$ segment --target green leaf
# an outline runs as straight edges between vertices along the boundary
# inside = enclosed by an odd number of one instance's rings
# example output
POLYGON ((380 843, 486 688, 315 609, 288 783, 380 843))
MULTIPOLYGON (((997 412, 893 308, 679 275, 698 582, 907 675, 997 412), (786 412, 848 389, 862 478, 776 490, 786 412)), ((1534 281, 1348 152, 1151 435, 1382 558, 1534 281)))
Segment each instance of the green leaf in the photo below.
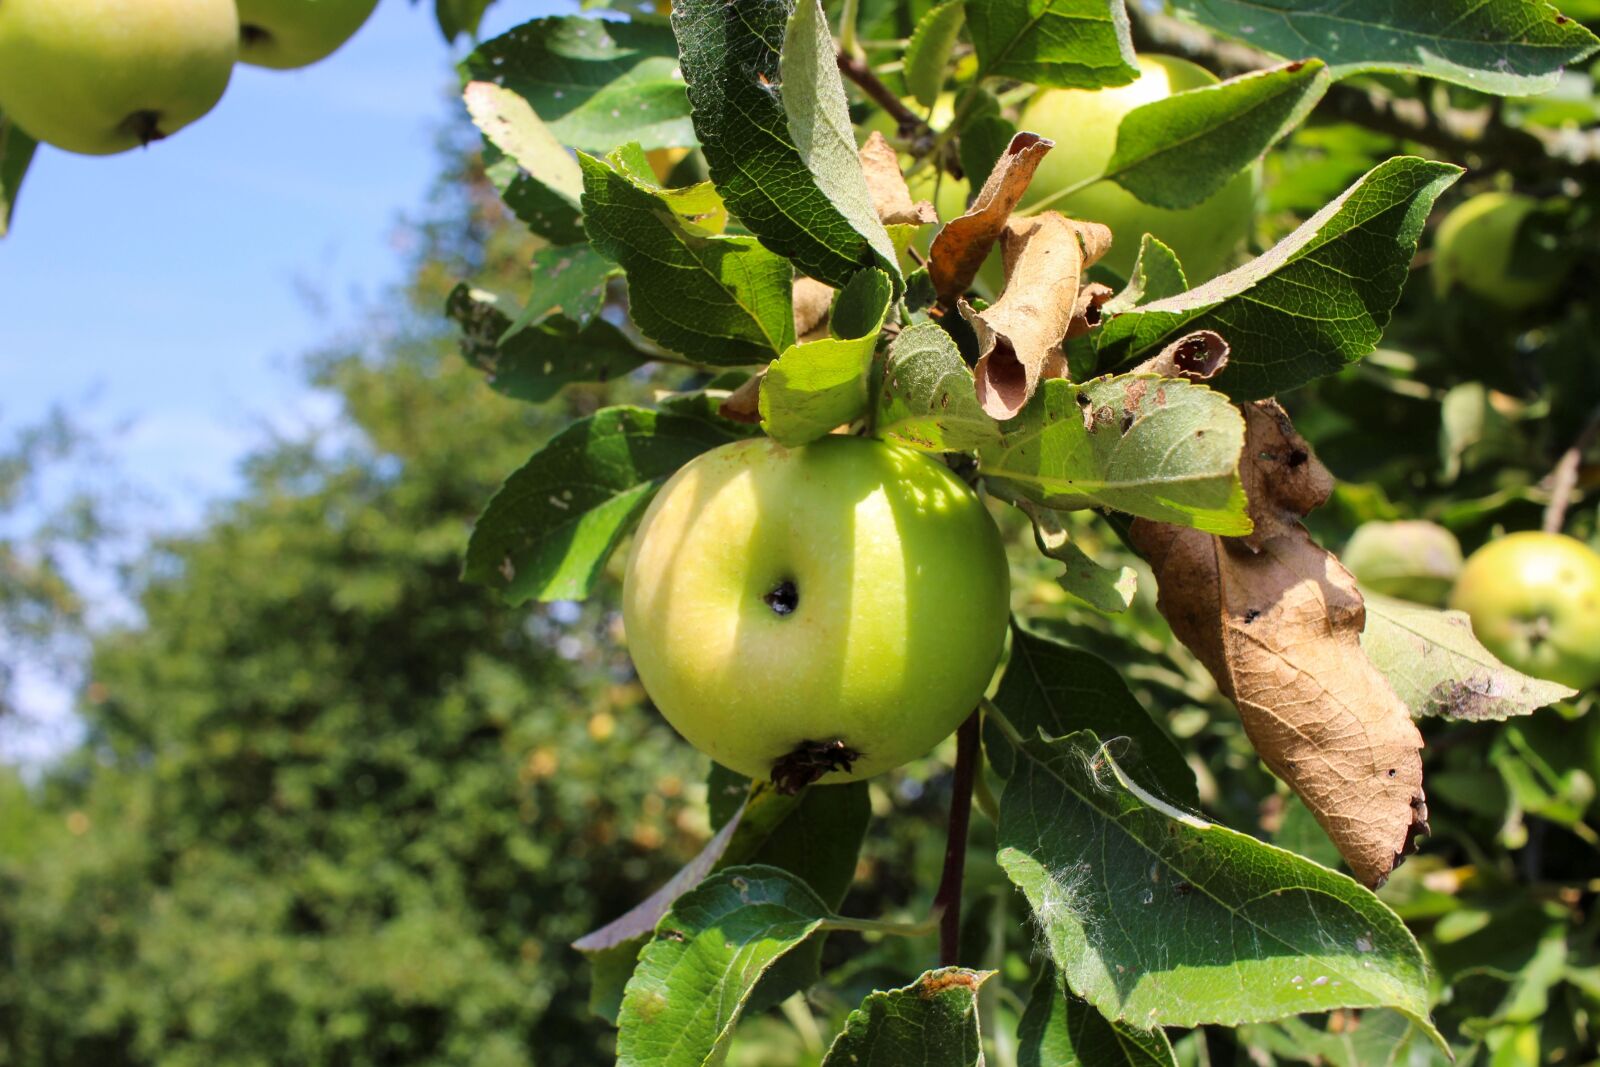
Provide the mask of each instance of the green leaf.
POLYGON ((1050 964, 1044 964, 1035 982, 1018 1029, 1017 1067, 1177 1067, 1171 1044, 1161 1030, 1140 1030, 1123 1023, 1111 1023, 1083 1000, 1065 991, 1050 964))
MULTIPOLYGON (((1056 738, 1087 729, 1105 739, 1124 739, 1112 746, 1146 789, 1190 806, 1199 804, 1195 777, 1174 740, 1132 694, 1116 669, 1099 657, 1013 624, 1012 654, 994 701, 1011 725, 1027 740, 1039 734, 1056 738)), ((989 724, 984 741, 992 765, 1003 778, 1013 773, 1017 754, 996 724, 989 724)))
POLYGON ((560 245, 582 241, 584 236, 579 220, 579 202, 582 191, 582 175, 575 160, 553 135, 523 98, 489 82, 480 81, 468 83, 463 94, 469 113, 486 140, 485 161, 486 172, 514 213, 536 234, 560 245))
MULTIPOLYGON (((970 191, 981 189, 996 164, 1011 142, 1017 131, 1014 123, 1000 115, 986 115, 969 121, 961 133, 958 144, 959 156, 970 191)), ((954 180, 945 175, 937 180, 954 180)))
POLYGON ((1122 566, 1115 569, 1102 566, 1079 547, 1060 524, 1058 514, 1051 509, 1039 507, 1024 500, 1018 503, 1033 522, 1036 543, 1042 554, 1063 564, 1065 569, 1056 581, 1066 591, 1105 613, 1121 613, 1130 606, 1137 591, 1137 573, 1132 567, 1122 566))
POLYGON ((742 436, 742 427, 629 407, 612 407, 571 424, 535 454, 496 493, 474 527, 466 555, 464 578, 500 590, 509 604, 529 600, 581 599, 590 593, 607 559, 664 480, 692 457, 742 436))
POLYGON ((608 162, 582 153, 584 225, 597 250, 619 263, 628 275, 630 314, 641 332, 660 345, 702 364, 735 365, 764 361, 793 344, 794 330, 791 304, 792 272, 788 263, 751 237, 706 235, 682 218, 656 189, 619 171, 608 162))
POLYGON ((892 299, 892 283, 886 274, 875 269, 859 272, 835 297, 829 325, 834 337, 792 345, 770 366, 761 387, 759 399, 763 430, 784 446, 797 447, 827 434, 834 428, 859 417, 868 409, 868 382, 875 347, 892 299))
POLYGON ((641 955, 637 969, 627 986, 619 1018, 618 1067, 698 1067, 723 1061, 736 1022, 758 980, 779 959, 800 944, 829 917, 829 910, 803 882, 772 867, 735 867, 719 873, 678 899, 641 955))
POLYGON ((1305 119, 1331 83, 1325 65, 1311 59, 1251 73, 1156 100, 1127 112, 1118 126, 1115 150, 1103 173, 1144 202, 1167 209, 1188 208, 1203 202, 1305 119))
POLYGON ((965 19, 964 0, 946 0, 931 9, 918 21, 909 41, 904 56, 903 74, 907 89, 916 100, 926 108, 933 108, 944 84, 947 66, 965 19))
POLYGON ((528 327, 557 314, 581 326, 587 326, 603 306, 607 281, 618 273, 615 266, 589 245, 541 247, 531 258, 533 290, 522 311, 499 340, 508 341, 528 327))
POLYGON ((1518 96, 1554 89, 1563 67, 1593 54, 1600 42, 1576 20, 1565 18, 1544 0, 1435 0, 1429 3, 1395 3, 1390 0, 1349 0, 1337 4, 1307 3, 1303 0, 1175 0, 1174 7, 1199 23, 1246 41, 1252 46, 1292 59, 1314 56, 1328 63, 1336 79, 1361 71, 1397 71, 1441 79, 1489 93, 1518 96))
POLYGON ((1004 440, 979 449, 979 468, 998 493, 1026 498, 1059 510, 1099 507, 1224 535, 1240 535, 1252 529, 1237 468, 1244 440, 1244 419, 1227 398, 1203 385, 1145 375, 1120 375, 1077 384, 1060 379, 1046 380, 1021 414, 1003 424, 1004 440))
POLYGON ((1379 165, 1266 253, 1233 271, 1183 293, 1141 305, 1106 322, 1097 333, 1100 367, 1110 368, 1156 354, 1169 340, 1198 329, 1214 330, 1234 346, 1229 364, 1210 384, 1236 399, 1258 399, 1291 389, 1361 359, 1374 349, 1404 286, 1423 224, 1435 199, 1462 174, 1457 166, 1400 156, 1379 165))
POLYGON ((718 0, 680 0, 672 14, 695 124, 713 180, 732 212, 769 249, 791 260, 803 273, 840 288, 862 267, 876 266, 900 280, 889 237, 873 210, 859 163, 831 39, 814 0, 799 4, 791 23, 785 3, 731 4, 718 0))
POLYGON ((599 318, 582 327, 563 316, 550 318, 536 326, 510 335, 511 320, 499 307, 494 295, 460 284, 447 300, 446 313, 462 329, 461 350, 466 361, 486 373, 488 384, 498 392, 518 400, 539 403, 549 399, 570 382, 603 381, 627 373, 651 359, 619 330, 599 318))
POLYGON ((468 78, 496 83, 524 98, 560 143, 593 152, 607 152, 618 144, 635 141, 647 149, 694 146, 695 140, 672 34, 662 25, 644 22, 603 21, 573 16, 534 19, 479 46, 462 64, 468 78))
POLYGON ((1110 1019, 1141 1027, 1245 1024, 1341 1007, 1395 1007, 1428 1029, 1428 975, 1420 948, 1399 918, 1357 882, 1254 838, 1170 807, 1139 787, 1121 770, 1093 734, 1084 731, 1059 740, 1027 740, 1002 796, 998 834, 1000 863, 1028 899, 1052 960, 1070 988, 1110 1019))
POLYGON ((932 452, 971 451, 1000 441, 999 425, 981 409, 977 400, 973 375, 949 334, 937 323, 925 322, 906 327, 890 347, 875 406, 875 435, 932 452))
POLYGON ((968 28, 977 54, 981 76, 1014 79, 1046 87, 1097 88, 1127 84, 1139 77, 1124 0, 970 0, 967 9, 968 28))
POLYGON ((1525 714, 1576 695, 1575 691, 1559 684, 1525 675, 1501 662, 1475 638, 1467 614, 1457 611, 1442 611, 1368 593, 1365 597, 1367 620, 1361 639, 1362 648, 1416 717, 1431 716, 1465 720, 1500 719, 1525 714))
POLYGON ((1142 304, 1157 301, 1180 294, 1188 289, 1188 283, 1176 253, 1157 238, 1148 233, 1143 235, 1130 277, 1125 287, 1102 306, 1102 316, 1109 319, 1142 304))
POLYGON ((829 1048, 822 1067, 898 1067, 912 1063, 924 1067, 980 1067, 984 1064, 977 1006, 978 988, 996 972, 951 967, 925 972, 911 985, 893 990, 872 992, 846 1019, 844 1028, 829 1048))
POLYGON ((1447 1067, 1453 1061, 1426 1041, 1425 1034, 1404 1016, 1393 1011, 1364 1011, 1357 1020, 1344 1019, 1346 1024, 1337 1031, 1319 1028, 1304 1020, 1295 1018, 1241 1028, 1238 1037, 1249 1048, 1259 1048, 1288 1062, 1313 1064, 1317 1067, 1447 1067))
POLYGON ((0 237, 4 237, 9 231, 11 219, 22 182, 38 143, 0 112, 0 237))
POLYGON ((461 35, 476 36, 485 11, 495 0, 435 0, 436 21, 445 40, 452 43, 461 35))

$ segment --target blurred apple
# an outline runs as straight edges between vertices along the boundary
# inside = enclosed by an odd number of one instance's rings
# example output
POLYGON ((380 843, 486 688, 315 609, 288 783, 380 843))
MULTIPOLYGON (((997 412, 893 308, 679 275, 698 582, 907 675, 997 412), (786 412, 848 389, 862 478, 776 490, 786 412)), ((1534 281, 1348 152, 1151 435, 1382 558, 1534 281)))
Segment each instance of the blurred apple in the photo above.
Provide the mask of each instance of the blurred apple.
POLYGON ((1432 270, 1436 288, 1442 296, 1457 286, 1506 310, 1523 310, 1548 301, 1556 294, 1570 266, 1570 261, 1557 247, 1537 248, 1537 234, 1528 229, 1538 210, 1538 202, 1529 196, 1504 192, 1487 192, 1470 198, 1448 213, 1437 229, 1432 270))
POLYGON ((329 56, 357 32, 374 10, 377 0, 237 0, 241 39, 239 61, 253 65, 277 69, 288 69, 304 67, 329 56))
POLYGON ((36 139, 73 152, 94 155, 112 154, 165 138, 211 110, 225 92, 238 51, 239 26, 233 0, 0 0, 0 110, 36 139))

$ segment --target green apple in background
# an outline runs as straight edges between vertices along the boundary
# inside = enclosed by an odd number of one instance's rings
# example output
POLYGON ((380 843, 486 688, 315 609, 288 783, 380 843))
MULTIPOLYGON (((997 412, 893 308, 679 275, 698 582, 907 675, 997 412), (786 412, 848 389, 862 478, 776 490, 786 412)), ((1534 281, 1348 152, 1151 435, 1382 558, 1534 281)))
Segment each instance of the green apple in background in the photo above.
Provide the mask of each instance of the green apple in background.
MULTIPOLYGON (((1260 163, 1234 176, 1209 199, 1189 209, 1173 210, 1146 205, 1113 181, 1101 181, 1048 206, 1070 217, 1102 223, 1111 228, 1115 242, 1102 263, 1125 278, 1130 273, 1144 232, 1151 233, 1177 253, 1190 285, 1199 284, 1230 266, 1237 250, 1251 231, 1260 163)), ((1140 55, 1141 76, 1128 85, 1095 91, 1055 89, 1039 91, 1026 103, 1017 127, 1052 139, 1057 146, 1044 157, 1019 208, 1023 211, 1044 198, 1102 172, 1114 152, 1121 117, 1135 108, 1181 91, 1215 83, 1217 79, 1204 69, 1185 60, 1165 55, 1140 55)))
POLYGON ((1600 555, 1578 540, 1561 534, 1521 532, 1492 541, 1469 557, 1451 599, 1451 607, 1468 612, 1477 638, 1498 658, 1520 671, 1582 690, 1600 682, 1600 555))
POLYGON ((971 714, 991 678, 1002 649, 1008 616, 1008 567, 998 531, 979 498, 943 465, 910 450, 869 439, 833 435, 793 450, 762 437, 727 445, 691 460, 666 483, 644 515, 627 564, 622 600, 627 641, 640 680, 660 711, 684 737, 718 763, 755 779, 774 777, 776 765, 834 767, 822 781, 843 782, 875 775, 927 752, 971 714))
POLYGON ((1539 248, 1538 234, 1529 225, 1538 211, 1538 202, 1529 196, 1504 192, 1487 192, 1468 199, 1448 213, 1437 229, 1432 269, 1436 290, 1443 296, 1456 285, 1506 310, 1523 310, 1545 302, 1555 296, 1571 265, 1569 257, 1551 243, 1551 247, 1539 248))
POLYGON ((238 21, 233 0, 0 0, 0 109, 36 139, 73 152, 95 155, 116 153, 164 138, 210 111, 225 91, 238 50, 238 21))
POLYGON ((1356 529, 1339 558, 1363 586, 1377 593, 1430 605, 1443 605, 1464 565, 1458 539, 1444 527, 1425 521, 1366 522, 1356 529))
POLYGON ((240 60, 248 64, 277 69, 289 69, 307 66, 332 54, 362 26, 375 8, 377 0, 237 0, 241 37, 240 60))

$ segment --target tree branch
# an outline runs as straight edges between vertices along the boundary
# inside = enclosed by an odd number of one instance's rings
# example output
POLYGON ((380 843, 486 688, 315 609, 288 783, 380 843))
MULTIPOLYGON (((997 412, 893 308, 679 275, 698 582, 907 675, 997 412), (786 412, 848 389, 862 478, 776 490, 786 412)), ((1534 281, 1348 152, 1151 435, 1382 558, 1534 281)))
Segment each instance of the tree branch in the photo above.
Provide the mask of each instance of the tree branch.
POLYGON ((958 964, 961 918, 961 901, 974 780, 977 772, 980 715, 975 710, 957 731, 957 752, 948 825, 946 851, 941 879, 933 903, 933 912, 939 916, 940 966, 954 966, 958 964))
POLYGON ((912 142, 914 149, 924 143, 931 143, 935 134, 926 121, 903 102, 875 75, 865 60, 841 51, 837 57, 838 66, 842 74, 856 84, 897 122, 901 139, 912 142))

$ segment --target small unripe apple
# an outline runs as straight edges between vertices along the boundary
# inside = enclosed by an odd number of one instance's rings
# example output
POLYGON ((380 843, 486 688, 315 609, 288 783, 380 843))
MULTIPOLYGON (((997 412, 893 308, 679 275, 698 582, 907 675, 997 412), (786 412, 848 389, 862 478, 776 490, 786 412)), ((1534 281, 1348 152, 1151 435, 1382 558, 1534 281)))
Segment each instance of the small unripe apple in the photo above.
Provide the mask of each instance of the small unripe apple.
POLYGON ((1425 521, 1366 522, 1355 530, 1339 559, 1363 586, 1377 593, 1431 605, 1442 605, 1448 597, 1464 563, 1458 540, 1444 527, 1425 521))
POLYGON ((1578 540, 1561 534, 1521 532, 1492 541, 1469 557, 1451 599, 1451 607, 1468 612, 1476 637, 1499 659, 1520 671, 1582 690, 1600 682, 1600 555, 1578 540))
POLYGON ((991 678, 1002 650, 1008 615, 1008 569, 999 533, 979 498, 943 465, 912 450, 865 438, 831 435, 801 448, 786 448, 765 437, 736 442, 701 455, 680 469, 655 497, 641 522, 625 572, 623 606, 628 645, 640 679, 656 706, 681 735, 717 762, 751 778, 806 781, 808 768, 831 784, 881 773, 927 752, 972 713, 991 678))
POLYGON ((1436 289, 1443 295, 1456 285, 1506 310, 1522 310, 1548 301, 1556 294, 1570 266, 1570 260, 1559 248, 1538 249, 1536 235, 1526 229, 1538 211, 1538 202, 1529 196, 1496 191, 1476 195, 1450 211, 1439 225, 1435 239, 1435 255, 1432 268, 1436 289))
MULTIPOLYGON (((1175 251, 1191 284, 1201 283, 1226 268, 1251 230, 1260 163, 1233 176, 1222 188, 1198 205, 1178 211, 1147 205, 1111 180, 1100 181, 1048 206, 1072 218, 1102 223, 1112 230, 1115 243, 1101 262, 1124 277, 1129 276, 1144 233, 1149 232, 1175 251)), ((1132 109, 1182 91, 1216 83, 1217 79, 1203 68, 1180 58, 1162 55, 1140 55, 1141 76, 1128 85, 1098 90, 1054 89, 1038 91, 1023 108, 1017 127, 1052 139, 1056 146, 1042 159, 1019 209, 1023 209, 1069 186, 1101 173, 1114 153, 1119 122, 1132 109)))
POLYGON ((241 41, 239 59, 244 63, 276 69, 290 69, 304 67, 329 56, 357 32, 374 10, 377 0, 238 0, 241 41))
POLYGON ((225 91, 238 50, 239 26, 233 0, 0 0, 0 110, 36 139, 73 152, 95 155, 116 153, 165 138, 211 110, 225 91))

